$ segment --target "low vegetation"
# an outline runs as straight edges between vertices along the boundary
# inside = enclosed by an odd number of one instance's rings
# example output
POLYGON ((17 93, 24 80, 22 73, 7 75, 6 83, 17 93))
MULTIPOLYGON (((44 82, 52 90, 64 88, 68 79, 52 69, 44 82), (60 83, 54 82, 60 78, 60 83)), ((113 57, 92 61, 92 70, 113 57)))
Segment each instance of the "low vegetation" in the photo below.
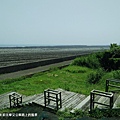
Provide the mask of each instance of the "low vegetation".
POLYGON ((99 53, 95 53, 93 54, 89 54, 91 55, 84 56, 77 58, 73 61, 72 65, 81 66, 90 67, 88 68, 96 69, 100 67, 99 59, 97 58, 97 54, 99 53))
POLYGON ((117 109, 106 109, 108 110, 105 109, 101 110, 96 108, 97 109, 94 109, 90 115, 87 111, 75 110, 75 111, 72 115, 69 111, 71 110, 67 109, 66 110, 61 112, 62 111, 58 111, 57 114, 59 116, 59 120, 80 120, 78 119, 83 120, 99 120, 97 119, 102 120, 104 118, 106 120, 108 120, 109 117, 111 120, 118 120, 120 116, 120 109, 115 110, 117 109))

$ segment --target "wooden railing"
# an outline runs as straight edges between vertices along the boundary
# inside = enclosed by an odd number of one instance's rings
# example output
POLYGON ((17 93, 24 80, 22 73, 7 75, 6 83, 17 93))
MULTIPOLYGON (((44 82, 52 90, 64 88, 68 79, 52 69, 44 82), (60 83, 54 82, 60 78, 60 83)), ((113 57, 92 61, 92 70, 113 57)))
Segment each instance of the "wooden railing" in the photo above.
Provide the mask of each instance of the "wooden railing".
POLYGON ((45 107, 50 105, 50 101, 52 101, 56 103, 56 108, 57 110, 61 108, 62 108, 62 101, 61 96, 61 92, 55 90, 49 89, 48 89, 44 91, 44 101, 45 107))
POLYGON ((112 87, 119 88, 120 91, 120 86, 113 84, 111 83, 120 83, 120 80, 118 79, 107 79, 106 82, 106 87, 105 91, 108 92, 109 90, 109 86, 112 87))
POLYGON ((20 94, 16 93, 13 93, 9 95, 10 108, 13 107, 18 107, 22 102, 22 96, 20 94))
POLYGON ((113 93, 105 92, 97 90, 92 90, 90 94, 90 110, 91 112, 94 108, 94 104, 98 104, 109 107, 111 110, 113 106, 113 93), (102 103, 97 101, 95 101, 95 97, 97 96, 101 96, 109 98, 110 100, 109 104, 102 103))

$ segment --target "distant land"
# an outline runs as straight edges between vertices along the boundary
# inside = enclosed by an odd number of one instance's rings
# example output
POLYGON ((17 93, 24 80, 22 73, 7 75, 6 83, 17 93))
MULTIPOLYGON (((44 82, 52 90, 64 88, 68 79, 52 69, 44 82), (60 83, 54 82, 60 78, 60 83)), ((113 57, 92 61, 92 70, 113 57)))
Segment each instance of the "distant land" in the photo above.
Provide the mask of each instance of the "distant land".
POLYGON ((0 67, 3 66, 13 65, 17 64, 28 63, 42 60, 49 59, 61 58, 69 56, 77 56, 82 54, 85 53, 96 51, 102 51, 110 48, 110 46, 106 45, 95 45, 91 46, 85 45, 52 45, 54 46, 50 45, 52 46, 0 46, 0 67))
POLYGON ((57 48, 55 47, 60 48, 86 48, 91 47, 89 48, 95 47, 99 47, 103 48, 106 47, 104 48, 108 47, 109 49, 110 45, 39 45, 41 46, 35 45, 0 45, 0 48, 57 48))

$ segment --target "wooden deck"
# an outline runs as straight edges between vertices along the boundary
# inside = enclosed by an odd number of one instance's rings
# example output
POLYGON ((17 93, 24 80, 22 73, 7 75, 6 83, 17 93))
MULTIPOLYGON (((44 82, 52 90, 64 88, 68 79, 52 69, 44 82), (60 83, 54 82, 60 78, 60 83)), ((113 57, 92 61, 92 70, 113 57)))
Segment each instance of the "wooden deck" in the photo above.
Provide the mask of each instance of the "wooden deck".
MULTIPOLYGON (((67 91, 64 90, 59 88, 60 89, 56 89, 56 90, 61 92, 62 100, 62 108, 60 110, 62 111, 66 109, 64 108, 69 108, 73 109, 75 107, 85 99, 87 97, 84 95, 73 92, 67 91)), ((33 99, 33 103, 43 106, 45 106, 44 103, 44 95, 42 94, 39 96, 34 100, 33 99)), ((48 108, 55 109, 56 107, 56 103, 51 101, 50 103, 51 104, 47 106, 48 108)))
POLYGON ((0 109, 3 109, 8 107, 9 105, 10 107, 9 100, 9 96, 10 92, 0 95, 0 109))
MULTIPOLYGON (((58 88, 59 89, 55 89, 60 92, 61 92, 62 104, 62 108, 58 109, 61 111, 65 110, 66 108, 70 108, 71 112, 73 113, 76 109, 80 109, 84 111, 89 110, 90 104, 90 95, 88 96, 82 95, 84 94, 79 94, 74 92, 68 91, 58 88)), ((44 93, 40 93, 40 94, 28 96, 22 95, 22 105, 26 105, 32 103, 45 107, 44 101, 44 93)), ((9 98, 9 94, 13 93, 14 92, 10 92, 0 95, 0 109, 9 108, 10 108, 9 98)), ((50 104, 46 106, 48 108, 53 109, 51 110, 56 110, 56 102, 52 101, 50 101, 50 104)), ((113 108, 117 108, 120 103, 120 95, 116 97, 115 103, 113 107, 113 108)), ((96 101, 102 101, 102 103, 106 103, 107 101, 107 103, 110 101, 101 97, 96 97, 96 101)), ((94 106, 99 107, 100 107, 102 106, 96 105, 94 106)))
MULTIPOLYGON (((60 89, 56 89, 56 90, 61 92, 62 104, 62 108, 60 110, 62 111, 66 109, 64 108, 69 108, 73 109, 74 108, 83 101, 86 97, 85 95, 80 94, 73 92, 68 91, 58 88, 60 89)), ((40 94, 29 96, 24 96, 23 94, 23 104, 25 104, 34 103, 39 105, 45 107, 44 100, 44 94, 42 93, 40 94)), ((0 95, 0 109, 8 108, 10 107, 9 98, 9 94, 11 94, 11 92, 7 93, 0 95)), ((56 107, 56 103, 51 101, 50 104, 50 105, 46 106, 51 109, 55 109, 56 107)))
MULTIPOLYGON (((13 93, 17 93, 15 92, 6 92, 8 93, 1 94, 0 97, 0 111, 1 109, 10 108, 10 106, 9 95, 13 93)), ((27 97, 24 95, 22 95, 23 100, 25 98, 27 97)))

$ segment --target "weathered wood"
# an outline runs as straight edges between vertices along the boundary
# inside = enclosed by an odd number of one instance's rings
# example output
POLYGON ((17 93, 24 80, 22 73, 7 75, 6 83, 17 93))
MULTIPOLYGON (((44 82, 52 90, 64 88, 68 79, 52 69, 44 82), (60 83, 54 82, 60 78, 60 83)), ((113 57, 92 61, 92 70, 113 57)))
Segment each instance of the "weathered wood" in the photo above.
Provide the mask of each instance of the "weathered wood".
POLYGON ((120 108, 120 95, 119 95, 116 100, 113 106, 113 108, 120 108))
POLYGON ((90 99, 90 95, 87 97, 75 107, 73 108, 75 109, 73 109, 69 112, 74 113, 76 109, 83 109, 83 107, 85 107, 88 103, 89 105, 90 99))
POLYGON ((1 95, 0 96, 0 109, 9 108, 10 107, 9 96, 11 94, 16 93, 14 92, 7 92, 9 93, 5 93, 1 95))
MULTIPOLYGON (((75 109, 80 109, 84 111, 84 110, 88 110, 90 105, 89 102, 89 100, 90 96, 87 97, 84 95, 73 92, 68 91, 58 88, 59 89, 55 89, 60 92, 61 92, 62 106, 61 111, 65 110, 65 108, 72 108, 74 112, 75 109)), ((22 104, 24 104, 35 103, 39 105, 44 107, 45 106, 44 101, 44 95, 45 94, 41 93, 36 95, 26 96, 22 95, 23 97, 22 104)), ((9 94, 11 93, 7 93, 7 94, 0 95, 0 109, 2 109, 10 107, 9 98, 9 94)), ((94 101, 99 102, 106 103, 104 104, 109 104, 110 99, 106 97, 103 97, 95 95, 94 101)), ((50 101, 49 107, 48 105, 47 107, 51 109, 56 109, 56 102, 50 101)), ((114 105, 114 107, 118 106, 119 103, 120 105, 120 97, 119 97, 117 96, 116 98, 117 100, 115 101, 116 105, 114 105), (118 97, 119 98, 117 99, 117 98, 118 97)), ((93 106, 96 107, 103 108, 102 105, 96 104, 93 106)), ((10 92, 13 93, 15 92, 10 92)))
POLYGON ((106 86, 105 91, 108 92, 109 90, 109 86, 117 88, 119 88, 120 91, 120 86, 112 84, 110 84, 110 82, 115 83, 120 83, 120 80, 116 79, 107 79, 106 82, 106 86))
MULTIPOLYGON (((102 96, 97 100, 94 101, 97 101, 99 103, 103 103, 107 105, 110 103, 110 99, 102 96)), ((94 107, 97 108, 105 108, 106 106, 98 104, 95 104, 94 107)))
POLYGON ((83 101, 84 98, 85 100, 85 96, 84 95, 80 95, 78 94, 77 96, 77 94, 73 96, 71 100, 70 98, 67 102, 67 104, 65 101, 63 108, 59 109, 62 111, 66 109, 64 108, 68 108, 72 109, 76 107, 79 103, 83 101))
MULTIPOLYGON (((85 96, 86 95, 81 96, 81 94, 76 93, 68 91, 66 91, 62 89, 59 88, 55 90, 62 92, 61 93, 61 96, 64 110, 67 106, 70 107, 71 107, 71 103, 69 102, 73 102, 74 104, 73 100, 74 100, 76 101, 74 105, 76 105, 80 103, 85 96)), ((22 103, 24 104, 27 104, 32 103, 32 102, 42 106, 44 106, 44 97, 43 93, 37 95, 25 96, 23 94, 23 99, 22 103)), ((4 94, 0 96, 0 98, 4 98, 2 99, 0 99, 0 108, 5 108, 10 106, 9 101, 9 94, 11 93, 6 93, 8 94, 4 94)), ((49 106, 52 110, 54 108, 55 104, 54 102, 51 102, 51 105, 49 106)), ((13 93, 15 92, 10 92, 13 93)))
POLYGON ((110 93, 97 90, 92 90, 90 93, 90 110, 91 112, 94 108, 95 106, 95 102, 97 104, 106 106, 110 108, 111 110, 113 106, 113 93, 110 93), (95 95, 100 96, 102 97, 100 99, 104 100, 104 102, 100 100, 98 101, 95 100, 95 96, 97 96, 95 95), (106 105, 105 101, 108 101, 109 98, 109 103, 107 104, 106 105))
MULTIPOLYGON (((63 111, 61 110, 65 110, 65 108, 71 108, 72 107, 73 108, 79 104, 84 98, 85 100, 85 97, 87 96, 76 93, 68 91, 66 91, 62 89, 58 88, 60 89, 57 89, 57 91, 61 92, 62 106, 63 107, 59 110, 63 111)), ((44 104, 44 95, 41 95, 40 98, 35 99, 33 102, 42 106, 46 106, 44 104)), ((52 101, 50 101, 50 105, 47 106, 48 108, 55 109, 56 103, 52 101)))
POLYGON ((55 105, 56 107, 55 106, 56 110, 60 109, 62 106, 61 96, 61 92, 56 90, 48 89, 44 91, 44 101, 45 107, 46 107, 50 105, 51 105, 51 101, 54 102, 55 102, 55 105))
POLYGON ((13 107, 18 107, 21 103, 22 105, 22 96, 19 94, 15 92, 10 94, 9 95, 10 108, 13 107))

